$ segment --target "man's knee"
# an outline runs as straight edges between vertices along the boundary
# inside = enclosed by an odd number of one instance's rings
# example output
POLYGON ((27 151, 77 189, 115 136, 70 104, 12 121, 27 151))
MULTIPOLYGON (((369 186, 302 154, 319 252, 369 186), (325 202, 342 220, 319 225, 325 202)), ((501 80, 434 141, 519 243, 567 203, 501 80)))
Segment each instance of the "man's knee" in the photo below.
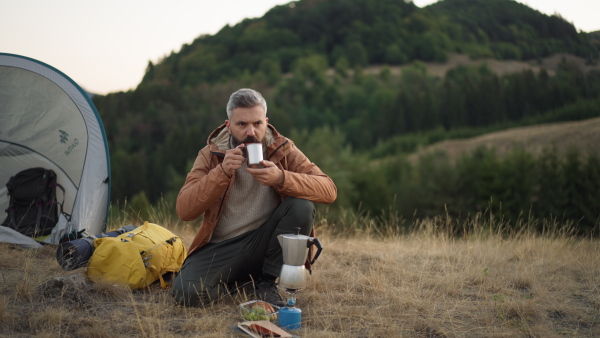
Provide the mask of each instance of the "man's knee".
POLYGON ((176 278, 173 284, 172 288, 171 293, 177 303, 181 305, 188 306, 200 306, 209 302, 210 297, 207 291, 201 287, 200 283, 193 283, 188 281, 184 281, 176 278))
POLYGON ((199 278, 197 279, 188 274, 190 271, 190 265, 185 264, 176 276, 173 282, 171 293, 177 303, 186 306, 200 306, 209 303, 211 300, 211 292, 212 288, 204 284, 199 278))
POLYGON ((316 210, 313 202, 305 199, 291 197, 287 197, 285 202, 290 203, 290 213, 294 214, 295 217, 299 217, 308 221, 313 222, 315 216, 316 210))
POLYGON ((284 200, 285 206, 285 214, 277 226, 279 230, 288 233, 293 233, 295 227, 299 227, 301 230, 301 234, 308 235, 312 229, 316 211, 313 202, 305 199, 289 197, 284 200))

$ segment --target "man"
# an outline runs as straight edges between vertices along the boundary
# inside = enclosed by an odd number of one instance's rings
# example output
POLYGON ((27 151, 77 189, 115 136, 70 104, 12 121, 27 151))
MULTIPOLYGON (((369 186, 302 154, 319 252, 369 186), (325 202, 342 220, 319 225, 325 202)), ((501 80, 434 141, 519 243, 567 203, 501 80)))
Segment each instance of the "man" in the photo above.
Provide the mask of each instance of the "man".
POLYGON ((209 136, 207 145, 200 152, 177 198, 177 213, 182 220, 189 221, 204 215, 201 225, 190 247, 188 255, 174 282, 172 293, 178 303, 196 306, 215 300, 252 280, 257 297, 277 305, 282 305, 283 301, 274 283, 283 263, 281 247, 277 239, 278 234, 295 233, 294 228, 299 227, 304 235, 311 235, 315 214, 314 203, 331 203, 336 199, 337 191, 334 182, 314 164, 288 139, 280 134, 268 123, 266 102, 260 93, 251 89, 240 89, 231 95, 226 107, 228 119, 209 136), (262 143, 264 161, 258 166, 248 167, 244 151, 245 145, 251 143, 262 143))

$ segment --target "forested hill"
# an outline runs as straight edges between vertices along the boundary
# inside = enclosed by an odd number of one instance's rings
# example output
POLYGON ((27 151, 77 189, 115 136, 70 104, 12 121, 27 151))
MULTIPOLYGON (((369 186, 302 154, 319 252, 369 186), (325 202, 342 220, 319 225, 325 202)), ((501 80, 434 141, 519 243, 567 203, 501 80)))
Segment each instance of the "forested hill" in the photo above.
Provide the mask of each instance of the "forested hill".
MULTIPOLYGON (((600 77, 597 35, 581 32, 560 17, 545 15, 512 0, 445 0, 424 8, 398 0, 302 0, 272 8, 262 18, 246 19, 233 26, 225 26, 216 35, 202 36, 155 64, 149 62, 144 78, 135 90, 94 97, 94 102, 103 120, 110 148, 113 181, 111 196, 113 203, 122 204, 126 198, 135 205, 155 204, 163 198, 172 205, 198 151, 205 144, 208 134, 226 119, 225 106, 230 93, 241 87, 252 87, 262 92, 269 104, 268 117, 278 130, 295 141, 306 154, 337 182, 339 197, 332 209, 338 210, 363 208, 374 215, 392 204, 411 198, 406 193, 429 187, 428 183, 406 190, 405 182, 418 182, 409 172, 425 174, 427 169, 416 168, 406 171, 396 162, 380 161, 375 163, 395 163, 393 167, 367 165, 370 160, 383 158, 401 161, 404 155, 439 140, 473 136, 514 126, 586 119, 600 115, 600 77), (443 76, 430 74, 426 65, 454 60, 456 55, 473 60, 525 61, 537 67, 499 74, 485 63, 453 65, 443 76), (544 69, 545 60, 556 59, 557 54, 566 55, 550 72, 544 69)), ((443 209, 403 203, 409 219, 416 209, 428 210, 424 215, 430 216, 443 209)), ((446 204, 439 193, 424 201, 438 206, 446 204)), ((472 204, 464 203, 461 212, 469 212, 472 204)), ((463 190, 467 197, 476 195, 463 190)), ((480 196, 490 199, 486 192, 480 196)))
POLYGON ((421 9, 411 3, 398 0, 303 0, 275 7, 259 19, 247 19, 232 27, 226 26, 213 36, 203 36, 168 57, 158 65, 149 64, 147 73, 142 84, 165 81, 182 86, 195 86, 200 82, 239 78, 245 71, 254 74, 261 72, 273 81, 282 73, 290 72, 297 59, 315 54, 324 55, 329 66, 342 65, 363 67, 373 64, 399 65, 415 60, 444 62, 451 52, 465 53, 473 57, 494 57, 500 59, 532 59, 545 57, 557 52, 565 52, 592 59, 598 57, 598 50, 592 46, 586 33, 578 33, 574 26, 558 16, 548 16, 517 2, 508 0, 445 0, 421 9))

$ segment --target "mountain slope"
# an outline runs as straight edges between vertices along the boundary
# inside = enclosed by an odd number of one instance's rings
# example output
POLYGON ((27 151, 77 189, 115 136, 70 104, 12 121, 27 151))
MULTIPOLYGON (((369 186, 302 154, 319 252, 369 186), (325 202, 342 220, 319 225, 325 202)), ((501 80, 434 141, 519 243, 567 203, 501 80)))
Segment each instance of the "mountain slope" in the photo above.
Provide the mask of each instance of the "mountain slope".
POLYGON ((557 152, 564 153, 571 147, 576 148, 583 153, 593 153, 600 154, 600 117, 581 121, 544 124, 532 126, 514 128, 467 139, 453 140, 446 140, 427 147, 409 156, 410 161, 414 161, 420 156, 431 154, 445 154, 449 159, 454 160, 464 155, 470 154, 479 147, 493 148, 500 154, 504 154, 516 148, 521 148, 533 154, 540 155, 543 151, 554 147, 557 152))

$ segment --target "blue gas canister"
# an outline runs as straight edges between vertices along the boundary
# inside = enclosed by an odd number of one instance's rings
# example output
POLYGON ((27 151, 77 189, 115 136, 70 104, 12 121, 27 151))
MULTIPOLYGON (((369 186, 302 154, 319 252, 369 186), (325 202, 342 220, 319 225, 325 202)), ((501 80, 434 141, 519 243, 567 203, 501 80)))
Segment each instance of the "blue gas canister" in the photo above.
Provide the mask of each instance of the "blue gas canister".
POLYGON ((295 330, 301 328, 301 323, 302 311, 298 308, 294 307, 295 303, 295 299, 288 299, 287 303, 288 303, 286 307, 280 308, 278 316, 278 324, 281 328, 291 330, 295 330))

